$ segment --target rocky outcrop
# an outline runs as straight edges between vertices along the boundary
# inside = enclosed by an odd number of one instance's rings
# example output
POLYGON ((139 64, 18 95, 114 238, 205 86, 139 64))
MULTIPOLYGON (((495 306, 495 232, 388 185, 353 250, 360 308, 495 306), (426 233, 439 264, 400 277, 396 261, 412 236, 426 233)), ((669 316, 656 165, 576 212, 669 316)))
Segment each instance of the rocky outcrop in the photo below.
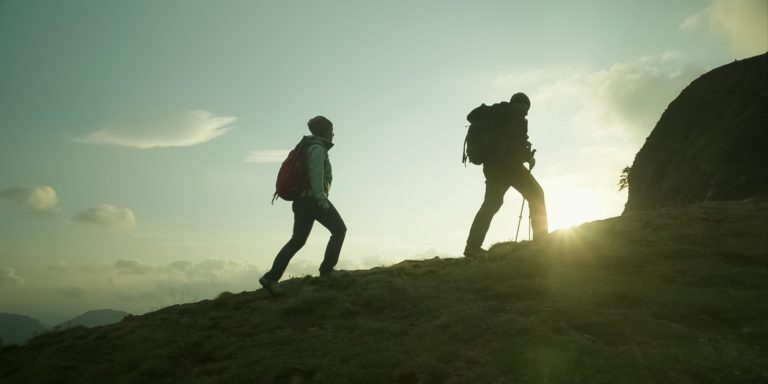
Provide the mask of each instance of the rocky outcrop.
POLYGON ((629 194, 624 213, 667 207, 683 206, 702 201, 737 200, 768 194, 768 53, 731 63, 708 72, 691 83, 668 107, 636 156, 629 175, 629 194))

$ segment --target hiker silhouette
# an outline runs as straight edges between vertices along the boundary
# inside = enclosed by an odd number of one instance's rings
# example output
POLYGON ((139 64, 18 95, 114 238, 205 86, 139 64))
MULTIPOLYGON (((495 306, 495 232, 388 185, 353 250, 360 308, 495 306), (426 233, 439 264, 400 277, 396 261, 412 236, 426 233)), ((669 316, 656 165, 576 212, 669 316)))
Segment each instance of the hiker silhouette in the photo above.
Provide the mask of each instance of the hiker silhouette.
POLYGON ((347 228, 343 220, 334 206, 328 199, 328 195, 332 181, 332 167, 327 153, 333 146, 334 131, 332 122, 323 116, 316 116, 307 122, 311 135, 304 136, 296 148, 298 152, 299 161, 306 161, 306 167, 298 167, 302 170, 306 169, 306 175, 302 174, 301 177, 308 179, 308 184, 302 184, 303 189, 297 198, 292 202, 292 210, 294 214, 293 234, 291 238, 282 248, 276 256, 271 269, 259 279, 259 283, 272 295, 276 296, 280 294, 278 283, 291 259, 304 245, 316 220, 331 232, 331 236, 328 242, 320 269, 320 277, 326 277, 333 273, 344 241, 347 228))
POLYGON ((524 93, 515 93, 508 102, 503 102, 488 106, 484 104, 474 109, 467 117, 470 124, 465 145, 464 162, 468 160, 475 164, 482 164, 486 182, 484 200, 473 221, 467 240, 464 255, 468 257, 486 256, 487 252, 482 246, 493 217, 503 204, 503 197, 510 186, 516 189, 529 203, 534 243, 543 240, 548 234, 547 214, 543 190, 530 171, 535 165, 534 152, 528 139, 528 126, 526 116, 531 105, 530 100, 524 93), (529 168, 525 167, 524 163, 529 163, 529 168))

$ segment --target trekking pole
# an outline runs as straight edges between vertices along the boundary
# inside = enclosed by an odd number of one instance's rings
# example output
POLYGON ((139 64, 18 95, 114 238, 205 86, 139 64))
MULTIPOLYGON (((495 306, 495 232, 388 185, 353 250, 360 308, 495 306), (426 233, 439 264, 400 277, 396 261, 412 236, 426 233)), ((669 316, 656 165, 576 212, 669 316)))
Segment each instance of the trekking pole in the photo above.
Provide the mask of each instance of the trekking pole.
POLYGON ((526 199, 524 197, 523 199, 519 216, 518 224, 516 232, 515 240, 513 241, 517 242, 518 239, 519 231, 521 225, 522 215, 526 199))
MULTIPOLYGON (((521 206, 521 210, 519 215, 518 226, 515 239, 515 242, 517 242, 518 236, 519 231, 521 223, 523 210, 525 203, 526 200, 524 196, 523 201, 523 202, 521 206)), ((529 210, 528 231, 528 240, 531 241, 531 223, 532 225, 531 219, 530 204, 529 206, 529 210)), ((531 151, 531 156, 535 155, 536 150, 531 151)), ((530 173, 532 169, 530 165, 527 169, 530 173)))
POLYGON ((529 241, 532 241, 532 232, 531 234, 532 228, 532 222, 530 208, 530 204, 529 206, 529 219, 528 224, 529 224, 528 228, 528 232, 529 238, 528 236, 529 241))

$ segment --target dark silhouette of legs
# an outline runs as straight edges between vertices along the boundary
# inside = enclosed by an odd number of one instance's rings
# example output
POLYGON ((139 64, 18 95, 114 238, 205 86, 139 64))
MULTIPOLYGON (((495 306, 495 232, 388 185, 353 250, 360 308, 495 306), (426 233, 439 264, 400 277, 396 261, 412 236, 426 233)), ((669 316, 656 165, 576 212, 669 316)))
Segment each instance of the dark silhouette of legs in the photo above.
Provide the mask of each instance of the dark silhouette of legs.
POLYGON ((486 177, 486 190, 483 202, 473 221, 467 241, 467 249, 474 249, 481 248, 493 217, 503 204, 503 197, 510 186, 516 189, 529 203, 534 240, 541 240, 547 237, 548 231, 547 215, 543 189, 527 169, 522 164, 518 167, 504 170, 499 168, 484 167, 484 173, 486 177))
POLYGON ((481 247, 491 223, 493 217, 503 204, 503 197, 509 187, 508 183, 493 177, 486 177, 486 187, 484 200, 473 221, 467 241, 467 248, 481 247))
POLYGON ((331 272, 337 263, 344 240, 347 228, 343 220, 331 202, 329 202, 329 209, 325 209, 317 208, 318 212, 316 220, 331 232, 331 236, 327 244, 323 261, 319 269, 321 274, 331 272))
POLYGON ((293 234, 291 238, 278 253, 273 263, 272 269, 263 276, 272 281, 279 281, 293 256, 304 246, 316 220, 331 232, 331 237, 328 242, 320 269, 321 273, 331 271, 336 264, 343 244, 347 227, 332 203, 328 209, 321 209, 312 197, 303 197, 293 202, 294 219, 293 234))
POLYGON ((543 190, 540 185, 528 170, 521 166, 513 175, 511 179, 511 186, 517 190, 528 201, 531 218, 531 222, 534 240, 543 240, 548 234, 548 224, 545 200, 543 190))
POLYGON ((279 281, 293 256, 304 246, 314 224, 314 218, 307 203, 315 203, 306 198, 302 198, 293 202, 292 207, 294 214, 294 221, 292 237, 283 247, 278 253, 273 263, 272 269, 263 276, 272 281, 279 281))

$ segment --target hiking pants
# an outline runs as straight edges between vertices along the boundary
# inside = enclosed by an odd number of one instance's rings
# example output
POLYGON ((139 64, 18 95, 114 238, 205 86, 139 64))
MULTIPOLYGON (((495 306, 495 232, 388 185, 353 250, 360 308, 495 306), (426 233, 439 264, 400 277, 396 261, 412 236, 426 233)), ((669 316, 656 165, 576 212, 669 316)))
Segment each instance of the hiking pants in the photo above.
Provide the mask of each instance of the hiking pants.
POLYGON ((329 209, 322 209, 312 196, 304 196, 293 202, 292 207, 294 218, 293 233, 292 237, 277 254, 272 267, 264 276, 273 281, 279 281, 293 256, 303 247, 316 220, 331 232, 331 236, 327 244, 323 261, 320 267, 320 273, 331 271, 337 263, 347 229, 343 220, 333 205, 329 201, 329 209))
POLYGON ((483 171, 486 178, 486 188, 483 202, 473 221, 467 241, 467 247, 481 247, 491 223, 493 217, 503 204, 503 198, 509 187, 515 188, 528 201, 534 240, 542 239, 548 235, 547 215, 543 189, 528 170, 521 164, 511 169, 503 169, 484 166, 483 171))

